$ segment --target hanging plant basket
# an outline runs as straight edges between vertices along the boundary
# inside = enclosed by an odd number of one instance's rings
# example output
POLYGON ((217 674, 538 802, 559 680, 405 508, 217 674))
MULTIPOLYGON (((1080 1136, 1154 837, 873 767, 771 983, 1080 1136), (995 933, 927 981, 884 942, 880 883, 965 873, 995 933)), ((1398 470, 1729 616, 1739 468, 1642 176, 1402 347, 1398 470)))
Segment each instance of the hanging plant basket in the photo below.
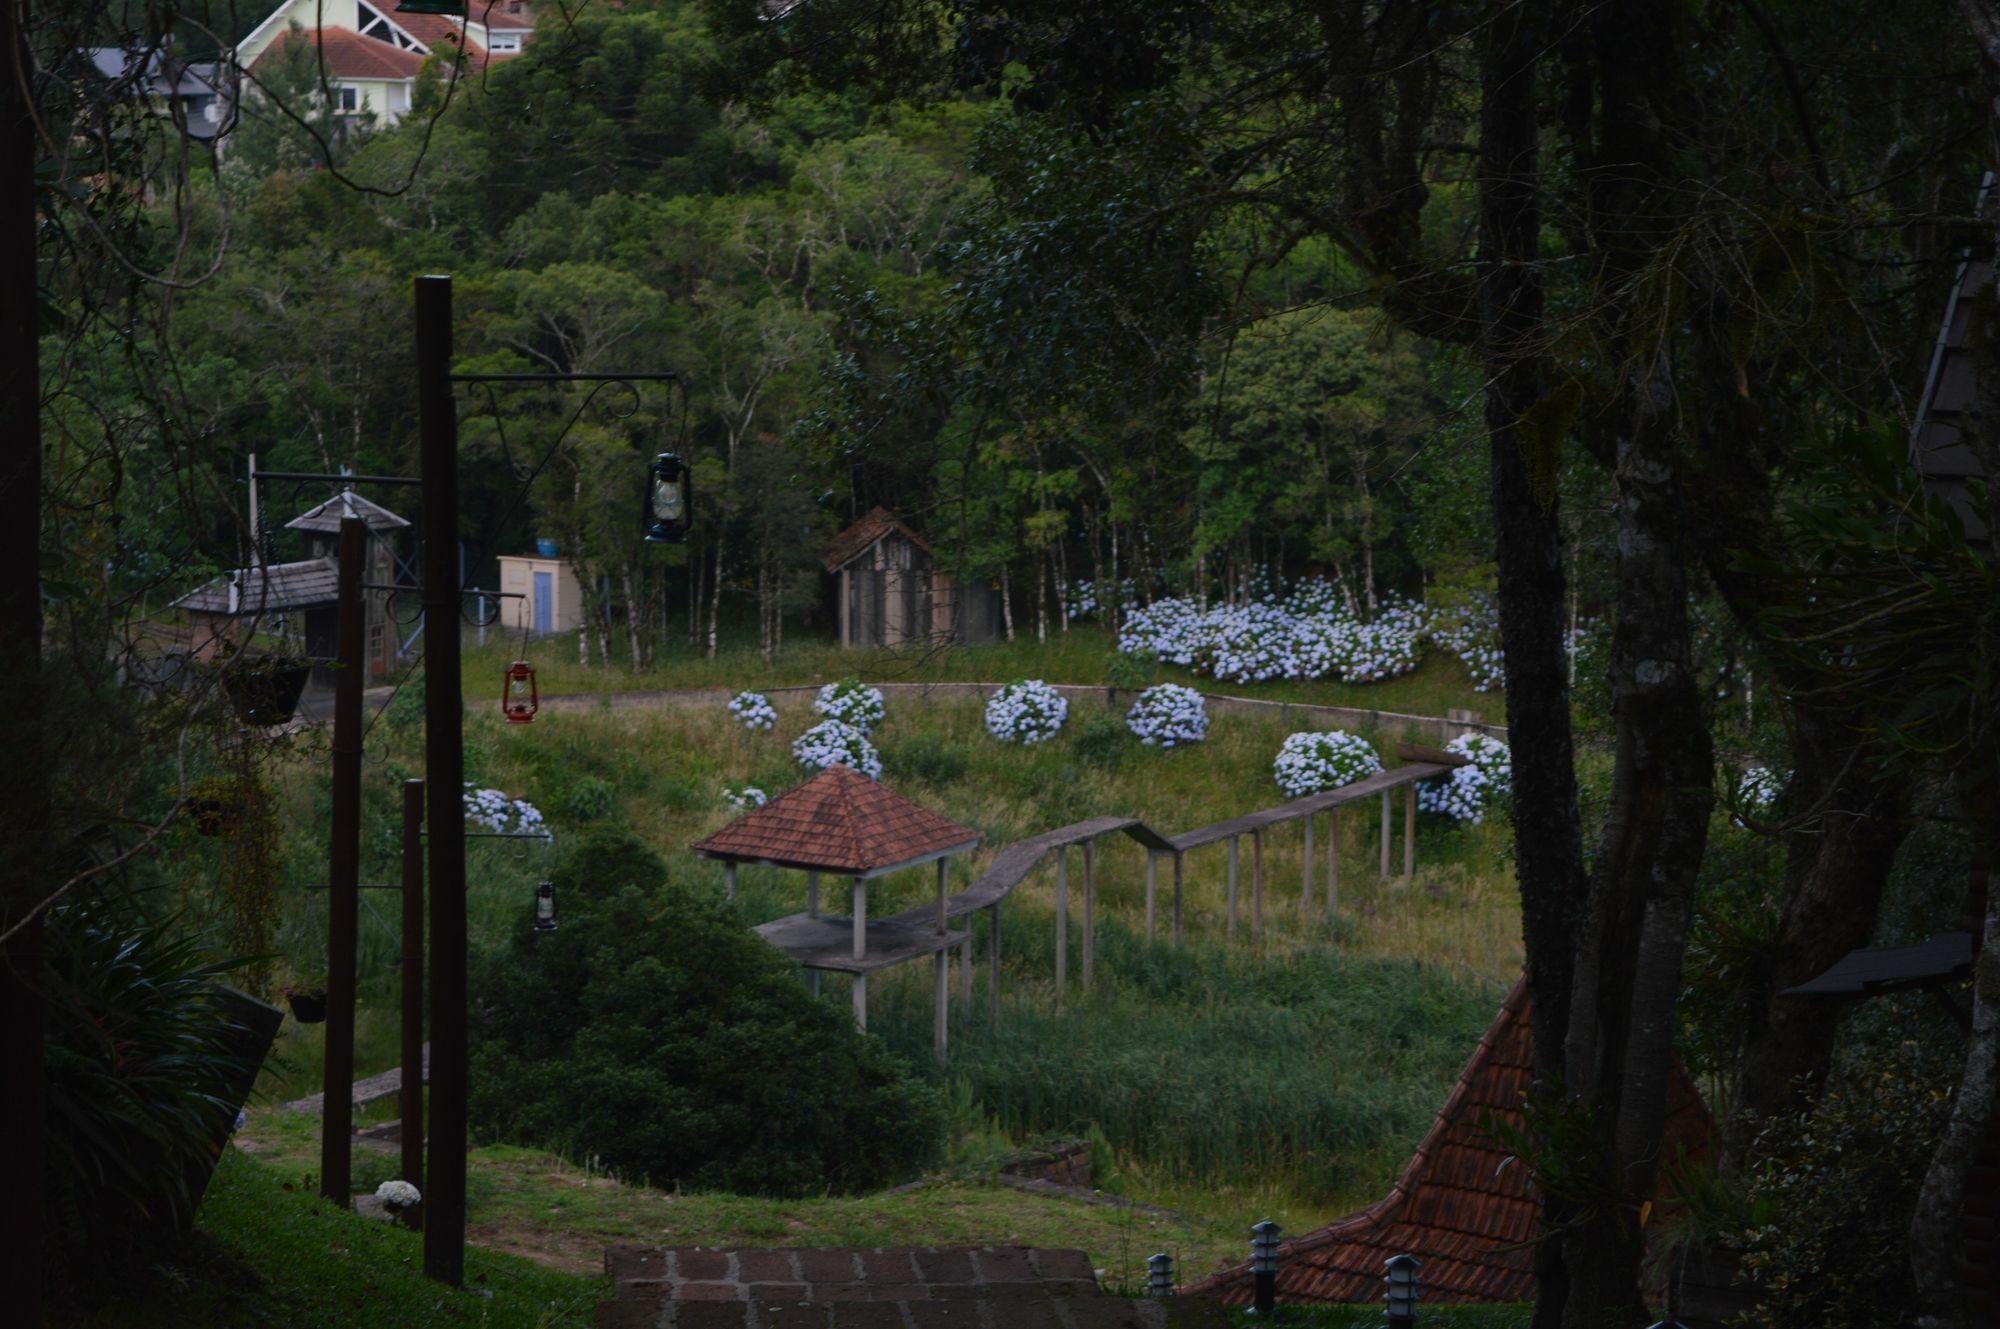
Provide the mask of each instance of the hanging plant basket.
POLYGON ((237 804, 220 797, 190 799, 188 807, 193 826, 197 834, 207 837, 221 836, 232 819, 237 804))
POLYGON ((302 991, 298 990, 289 990, 284 994, 295 1021, 304 1024, 316 1024, 325 1022, 327 1014, 327 997, 323 990, 302 991))
POLYGON ((223 686, 240 719, 249 724, 268 727, 287 723, 292 720, 312 666, 308 661, 288 658, 270 657, 240 662, 223 673, 223 686))

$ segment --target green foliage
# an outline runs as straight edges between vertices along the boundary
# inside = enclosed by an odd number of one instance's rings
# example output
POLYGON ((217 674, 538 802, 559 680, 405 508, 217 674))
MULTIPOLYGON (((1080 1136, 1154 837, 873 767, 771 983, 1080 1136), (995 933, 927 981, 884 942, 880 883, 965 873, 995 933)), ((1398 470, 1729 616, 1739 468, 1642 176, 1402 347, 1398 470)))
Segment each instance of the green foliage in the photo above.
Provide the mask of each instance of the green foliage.
POLYGON ((1759 1163, 1749 1182, 1747 1225, 1736 1237, 1746 1268, 1760 1280, 1757 1322, 1769 1329, 1870 1329, 1914 1323, 1915 1295, 1905 1248, 1914 1200, 1949 1111, 1949 1098, 1942 1087, 1956 1079, 1951 1059, 1906 1043, 1873 1062, 1859 1066, 1826 1093, 1815 1110, 1769 1125, 1755 1143, 1759 1163))
POLYGON ((235 964, 206 962, 199 940, 147 919, 131 905, 78 904, 52 912, 46 930, 45 1084, 48 1206, 57 1224, 66 1272, 81 1292, 108 1269, 142 1258, 190 1220, 217 1143, 239 1108, 227 1088, 232 1082, 248 1083, 256 1069, 229 1045, 234 1030, 214 1001, 215 985, 235 964))
POLYGON ((617 789, 611 782, 595 776, 585 775, 578 777, 558 792, 551 805, 557 815, 576 822, 589 822, 602 820, 610 816, 614 810, 617 789))
POLYGON ((677 885, 651 890, 643 880, 653 866, 632 845, 597 836, 566 870, 577 889, 564 901, 560 931, 548 935, 519 931, 511 948, 484 958, 473 981, 472 1119, 480 1133, 557 1150, 660 1185, 786 1195, 858 1190, 890 1183, 927 1164, 942 1143, 942 1110, 936 1094, 854 1026, 846 1012, 813 1000, 788 962, 744 927, 732 909, 677 885))
POLYGON ((934 733, 922 732, 883 747, 884 773, 892 782, 905 777, 912 777, 938 787, 955 783, 965 777, 966 759, 960 750, 934 733))
POLYGON ((1113 766, 1138 745, 1128 727, 1110 714, 1096 714, 1075 727, 1071 741, 1073 751, 1079 760, 1101 768, 1113 766))

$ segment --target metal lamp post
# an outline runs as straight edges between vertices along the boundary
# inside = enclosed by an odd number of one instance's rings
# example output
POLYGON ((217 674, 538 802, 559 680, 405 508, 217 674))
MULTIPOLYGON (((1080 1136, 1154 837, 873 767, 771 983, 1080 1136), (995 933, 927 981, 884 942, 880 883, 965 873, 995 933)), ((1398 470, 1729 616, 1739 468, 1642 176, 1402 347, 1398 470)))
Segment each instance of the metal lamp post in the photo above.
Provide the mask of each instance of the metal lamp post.
POLYGON ((1389 1329, 1414 1329, 1417 1323, 1418 1277, 1422 1262, 1407 1254, 1399 1254, 1385 1260, 1385 1320, 1389 1329))
POLYGON ((1254 1313, 1261 1317, 1271 1316, 1275 1309, 1275 1289, 1281 1229, 1274 1221, 1266 1219, 1253 1226, 1251 1267, 1254 1283, 1254 1313))

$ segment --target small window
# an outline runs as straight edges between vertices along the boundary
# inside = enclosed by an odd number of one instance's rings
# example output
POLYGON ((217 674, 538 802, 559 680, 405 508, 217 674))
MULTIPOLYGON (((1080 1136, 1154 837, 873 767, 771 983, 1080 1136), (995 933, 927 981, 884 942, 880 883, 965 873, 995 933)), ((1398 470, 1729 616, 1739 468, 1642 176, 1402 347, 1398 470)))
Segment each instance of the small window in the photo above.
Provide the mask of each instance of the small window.
POLYGON ((522 47, 521 35, 517 33, 494 33, 490 35, 489 50, 494 53, 511 53, 520 51, 522 47))
POLYGON ((350 86, 341 86, 336 89, 337 103, 337 109, 344 113, 353 113, 360 111, 360 94, 357 88, 350 86))

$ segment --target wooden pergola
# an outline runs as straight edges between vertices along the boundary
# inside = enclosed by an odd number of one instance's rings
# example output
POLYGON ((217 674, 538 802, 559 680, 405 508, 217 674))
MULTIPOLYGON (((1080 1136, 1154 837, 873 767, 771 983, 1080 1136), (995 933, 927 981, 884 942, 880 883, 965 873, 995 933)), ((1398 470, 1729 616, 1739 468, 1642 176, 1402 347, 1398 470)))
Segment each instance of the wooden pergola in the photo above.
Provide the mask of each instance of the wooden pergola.
POLYGON ((805 872, 807 884, 807 910, 766 923, 753 930, 809 971, 816 991, 819 971, 845 972, 851 976, 854 1018, 866 1029, 868 975, 933 954, 936 965, 934 1040, 937 1054, 943 1060, 948 1043, 949 951, 967 941, 970 933, 948 929, 947 860, 979 845, 982 835, 903 797, 843 765, 836 765, 736 820, 691 847, 698 856, 724 862, 727 888, 733 899, 737 864, 755 863, 805 872), (906 915, 869 921, 867 882, 930 862, 936 862, 936 910, 922 924, 906 915), (852 906, 849 916, 822 915, 819 906, 819 877, 823 872, 850 879, 852 906))

